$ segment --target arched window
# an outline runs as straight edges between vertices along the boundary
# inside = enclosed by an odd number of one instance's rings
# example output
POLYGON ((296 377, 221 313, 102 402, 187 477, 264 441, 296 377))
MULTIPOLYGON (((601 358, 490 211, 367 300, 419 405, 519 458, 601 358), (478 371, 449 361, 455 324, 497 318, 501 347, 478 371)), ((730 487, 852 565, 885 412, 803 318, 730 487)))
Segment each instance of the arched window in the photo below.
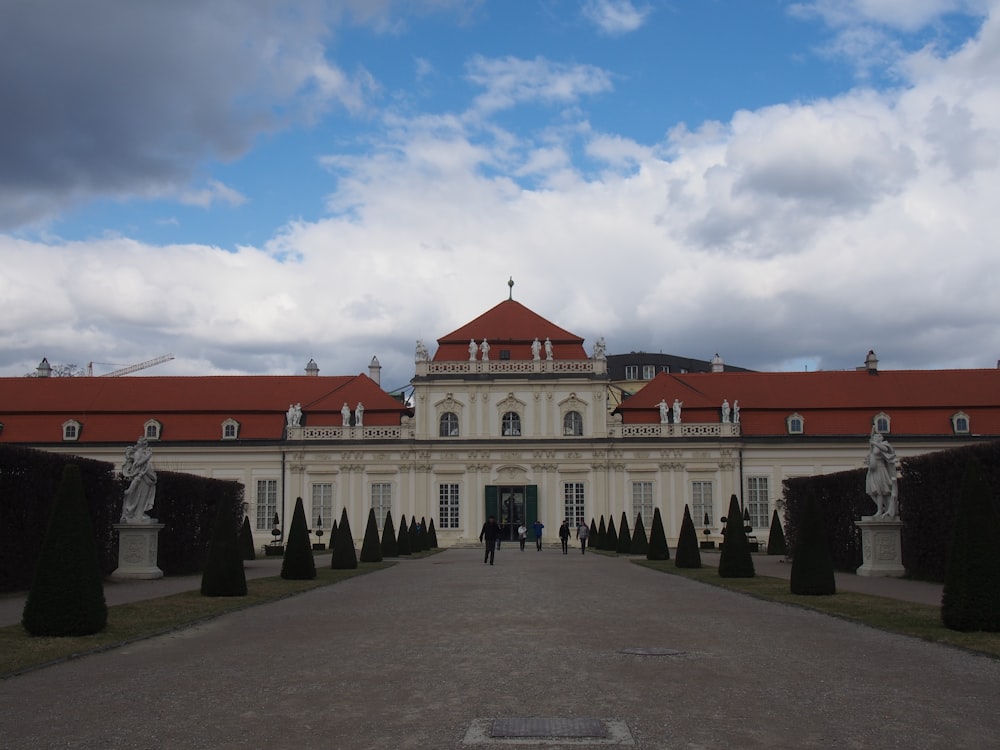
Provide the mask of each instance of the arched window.
POLYGON ((162 425, 158 420, 150 419, 144 425, 144 435, 149 440, 158 440, 160 437, 162 425))
POLYGON ((63 440, 66 441, 77 441, 83 424, 75 420, 68 420, 62 424, 63 440))
POLYGON ((235 440, 238 438, 240 425, 238 421, 231 418, 226 420, 222 424, 222 440, 235 440))
POLYGON ((520 416, 515 412, 507 412, 503 415, 502 422, 502 436, 521 436, 521 423, 520 416))
POLYGON ((873 418, 873 424, 876 431, 882 434, 887 434, 890 432, 891 420, 889 416, 885 412, 881 412, 873 418))
POLYGON ((459 421, 457 415, 452 412, 446 412, 441 415, 439 422, 439 436, 444 437, 459 436, 459 421))
POLYGON ((789 434, 804 434, 804 418, 799 414, 795 413, 787 417, 786 420, 787 430, 789 434))
POLYGON ((963 412, 953 414, 952 419, 953 430, 955 434, 966 434, 970 433, 970 423, 969 416, 963 412))
POLYGON ((576 411, 569 411, 564 415, 563 424, 564 435, 569 436, 583 436, 583 419, 581 414, 576 411))

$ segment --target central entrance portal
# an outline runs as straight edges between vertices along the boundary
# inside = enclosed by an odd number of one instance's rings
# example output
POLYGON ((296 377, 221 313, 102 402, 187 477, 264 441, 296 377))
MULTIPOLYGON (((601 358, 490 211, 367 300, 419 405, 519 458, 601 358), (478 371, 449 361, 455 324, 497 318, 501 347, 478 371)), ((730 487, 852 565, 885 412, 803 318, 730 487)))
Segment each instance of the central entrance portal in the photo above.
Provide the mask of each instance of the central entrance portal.
POLYGON ((517 540, 517 528, 523 523, 528 529, 528 539, 535 539, 533 524, 538 516, 537 485, 517 485, 511 486, 487 485, 485 489, 485 517, 495 516, 501 528, 501 539, 506 540, 517 540))

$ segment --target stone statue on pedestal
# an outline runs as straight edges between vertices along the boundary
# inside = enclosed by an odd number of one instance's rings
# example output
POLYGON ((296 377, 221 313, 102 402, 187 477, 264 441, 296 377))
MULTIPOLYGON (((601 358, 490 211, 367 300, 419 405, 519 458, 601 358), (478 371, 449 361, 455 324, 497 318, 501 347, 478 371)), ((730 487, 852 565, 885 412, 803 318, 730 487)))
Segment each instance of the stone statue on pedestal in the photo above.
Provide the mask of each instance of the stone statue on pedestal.
POLYGON ((120 521, 124 524, 151 524, 157 522, 147 514, 154 506, 157 478, 152 463, 152 451, 146 438, 142 436, 135 445, 126 449, 122 473, 125 478, 131 481, 124 493, 122 513, 120 521))
POLYGON ((892 446, 873 428, 869 444, 868 469, 866 480, 866 492, 874 501, 876 505, 875 519, 895 520, 898 516, 898 500, 897 469, 898 459, 892 446))

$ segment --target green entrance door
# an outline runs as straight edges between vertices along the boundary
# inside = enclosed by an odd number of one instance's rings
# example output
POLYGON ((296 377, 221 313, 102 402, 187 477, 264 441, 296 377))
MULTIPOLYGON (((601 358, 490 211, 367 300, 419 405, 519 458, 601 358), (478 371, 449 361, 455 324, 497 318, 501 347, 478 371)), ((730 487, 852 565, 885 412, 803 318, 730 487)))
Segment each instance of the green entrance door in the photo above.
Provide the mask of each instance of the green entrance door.
POLYGON ((500 486, 489 485, 485 487, 485 517, 494 516, 501 527, 503 540, 516 540, 517 530, 522 523, 528 528, 528 539, 534 539, 534 532, 532 526, 538 515, 538 500, 537 485, 500 486))

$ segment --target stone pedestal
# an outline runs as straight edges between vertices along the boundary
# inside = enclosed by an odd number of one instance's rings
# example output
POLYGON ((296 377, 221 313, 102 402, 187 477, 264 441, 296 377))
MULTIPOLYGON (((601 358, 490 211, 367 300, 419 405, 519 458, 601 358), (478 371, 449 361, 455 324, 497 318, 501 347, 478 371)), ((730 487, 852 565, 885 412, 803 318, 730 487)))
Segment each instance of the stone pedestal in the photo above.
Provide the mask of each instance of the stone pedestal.
POLYGON ((856 575, 872 577, 901 577, 905 574, 901 554, 901 534, 902 522, 898 520, 877 519, 867 516, 854 523, 862 532, 862 543, 863 563, 856 571, 856 575))
POLYGON ((158 533, 165 525, 158 523, 146 523, 142 524, 115 524, 114 528, 119 532, 119 567, 110 575, 114 579, 157 579, 163 577, 163 571, 157 567, 158 533))

